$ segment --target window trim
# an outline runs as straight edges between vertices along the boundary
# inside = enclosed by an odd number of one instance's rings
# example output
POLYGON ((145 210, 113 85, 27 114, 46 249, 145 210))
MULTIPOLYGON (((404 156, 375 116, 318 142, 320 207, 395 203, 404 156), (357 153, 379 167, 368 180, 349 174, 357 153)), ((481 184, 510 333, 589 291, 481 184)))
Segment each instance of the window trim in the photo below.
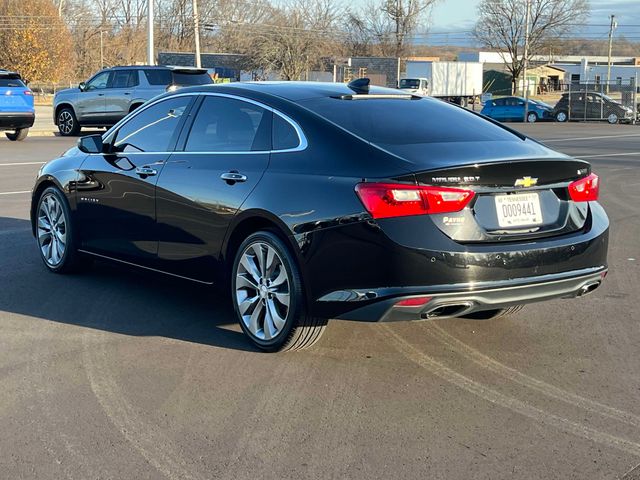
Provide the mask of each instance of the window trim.
POLYGON ((297 147, 286 149, 273 149, 261 151, 205 151, 189 152, 175 149, 171 151, 163 152, 138 152, 144 154, 173 153, 202 155, 200 154, 225 155, 240 155, 255 154, 278 153, 288 153, 304 151, 308 146, 308 142, 304 132, 297 122, 287 115, 272 107, 263 103, 252 99, 231 94, 216 92, 190 92, 186 93, 180 93, 160 98, 150 103, 144 105, 135 110, 131 117, 125 117, 104 134, 103 141, 108 143, 125 122, 131 120, 148 108, 162 101, 167 99, 185 96, 199 97, 210 96, 214 96, 233 99, 256 105, 279 116, 292 126, 298 135, 299 143, 297 147))

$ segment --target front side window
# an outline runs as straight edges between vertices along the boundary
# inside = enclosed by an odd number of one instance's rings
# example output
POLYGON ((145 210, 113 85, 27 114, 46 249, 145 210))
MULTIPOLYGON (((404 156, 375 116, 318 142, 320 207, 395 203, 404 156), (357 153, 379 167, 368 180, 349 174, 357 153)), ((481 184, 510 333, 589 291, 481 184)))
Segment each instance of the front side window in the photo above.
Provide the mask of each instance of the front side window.
POLYGON ((198 152, 235 152, 266 151, 271 149, 271 112, 257 105, 240 100, 226 97, 210 96, 205 96, 196 116, 185 147, 185 151, 198 152))
POLYGON ((168 151, 178 133, 178 128, 188 105, 191 101, 192 96, 182 96, 161 101, 135 115, 119 129, 112 144, 112 151, 117 152, 163 152, 168 151))
POLYGON ((102 72, 90 80, 86 85, 86 89, 87 91, 99 89, 103 89, 107 88, 108 83, 111 72, 102 72))

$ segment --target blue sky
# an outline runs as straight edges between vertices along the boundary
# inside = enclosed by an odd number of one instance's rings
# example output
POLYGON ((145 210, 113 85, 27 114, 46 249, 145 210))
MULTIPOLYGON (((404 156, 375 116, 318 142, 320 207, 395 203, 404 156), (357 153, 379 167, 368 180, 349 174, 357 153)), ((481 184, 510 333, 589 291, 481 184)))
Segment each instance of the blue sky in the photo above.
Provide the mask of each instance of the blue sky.
MULTIPOLYGON (((464 34, 458 33, 451 33, 448 37, 437 33, 442 32, 462 32, 470 30, 476 22, 476 8, 481 0, 440 0, 434 9, 431 20, 431 31, 437 34, 431 36, 430 43, 441 44, 445 43, 458 44, 466 44, 464 34)), ((640 41, 640 0, 591 0, 592 12, 588 22, 593 25, 601 25, 608 24, 610 14, 615 14, 620 26, 616 34, 624 34, 636 41, 640 41)), ((590 26, 585 31, 590 38, 607 37, 608 27, 590 26)))

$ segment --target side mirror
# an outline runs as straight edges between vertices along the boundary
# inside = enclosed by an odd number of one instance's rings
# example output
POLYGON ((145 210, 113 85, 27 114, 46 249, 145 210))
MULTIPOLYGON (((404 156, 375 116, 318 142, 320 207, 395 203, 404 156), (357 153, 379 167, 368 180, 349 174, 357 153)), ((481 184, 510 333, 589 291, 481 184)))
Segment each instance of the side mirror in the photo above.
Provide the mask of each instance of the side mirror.
POLYGON ((79 150, 85 153, 93 154, 104 153, 104 145, 102 139, 102 135, 98 134, 93 135, 85 136, 78 140, 78 146, 79 150))
POLYGON ((86 83, 84 82, 80 82, 78 86, 78 87, 82 93, 83 92, 86 90, 86 83))

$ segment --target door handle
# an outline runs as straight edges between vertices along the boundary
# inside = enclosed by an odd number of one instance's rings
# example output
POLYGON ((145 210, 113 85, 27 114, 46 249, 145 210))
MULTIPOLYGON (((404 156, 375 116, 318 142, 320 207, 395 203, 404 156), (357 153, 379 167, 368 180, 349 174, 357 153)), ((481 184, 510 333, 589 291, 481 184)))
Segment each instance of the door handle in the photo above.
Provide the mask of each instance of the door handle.
POLYGON ((229 184, 231 185, 238 182, 244 182, 248 179, 247 178, 246 176, 237 172, 231 171, 233 172, 227 172, 220 175, 220 178, 225 181, 229 184))
POLYGON ((131 92, 124 92, 124 95, 131 95, 131 92))
POLYGON ((136 174, 137 174, 143 178, 145 178, 149 176, 153 176, 157 175, 157 170, 147 166, 142 166, 144 167, 137 167, 136 170, 136 174))
POLYGON ((99 93, 98 96, 104 96, 104 93, 99 93))

